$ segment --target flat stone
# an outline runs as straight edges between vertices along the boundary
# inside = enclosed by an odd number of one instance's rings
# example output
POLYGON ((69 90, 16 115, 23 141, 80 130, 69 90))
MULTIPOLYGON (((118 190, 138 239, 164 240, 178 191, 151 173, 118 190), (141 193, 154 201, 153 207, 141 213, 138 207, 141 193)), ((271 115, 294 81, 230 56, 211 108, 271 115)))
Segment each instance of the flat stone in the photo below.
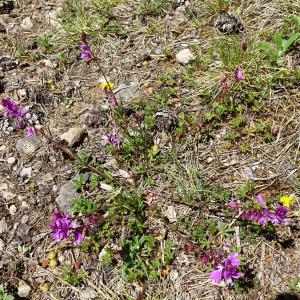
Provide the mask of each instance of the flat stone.
POLYGON ((60 136, 61 140, 63 140, 67 142, 70 147, 72 147, 79 144, 84 138, 86 134, 86 129, 81 127, 73 127, 75 128, 70 128, 68 131, 64 133, 60 136))
MULTIPOLYGON (((74 180, 78 180, 80 178, 80 174, 74 176, 70 181, 66 183, 61 187, 59 196, 55 199, 58 205, 62 211, 67 212, 71 211, 73 204, 74 199, 78 198, 80 194, 78 193, 77 192, 73 182, 74 180)), ((83 178, 83 182, 85 183, 88 181, 90 173, 87 172, 82 174, 83 178)))
POLYGON ((116 96, 117 100, 127 102, 134 98, 137 98, 139 94, 139 87, 138 83, 129 81, 125 81, 122 83, 113 91, 116 96))
POLYGON ((190 49, 184 49, 182 50, 176 54, 176 61, 182 64, 187 64, 194 60, 195 58, 195 57, 191 51, 190 49))
POLYGON ((30 137, 26 136, 27 137, 22 138, 17 141, 16 147, 19 153, 25 155, 30 155, 34 153, 40 146, 41 142, 41 139, 37 136, 30 137))
POLYGON ((30 18, 31 17, 28 17, 24 18, 20 25, 23 29, 27 30, 31 30, 33 26, 33 24, 30 18))
POLYGON ((31 291, 31 287, 25 282, 24 281, 20 281, 19 283, 18 290, 18 295, 21 297, 28 297, 31 291))
POLYGON ((7 159, 7 163, 11 165, 15 164, 15 163, 17 159, 14 157, 10 157, 7 159))
POLYGON ((2 191, 2 195, 4 199, 9 201, 10 200, 14 199, 16 196, 17 195, 7 191, 2 191))
POLYGON ((15 215, 17 211, 17 207, 15 205, 11 205, 9 208, 9 211, 10 215, 15 215))
POLYGON ((32 167, 30 166, 28 167, 21 168, 23 169, 20 171, 20 177, 25 178, 30 178, 32 174, 32 167))
POLYGON ((0 234, 6 233, 8 230, 8 226, 6 221, 5 218, 2 218, 0 221, 0 234))

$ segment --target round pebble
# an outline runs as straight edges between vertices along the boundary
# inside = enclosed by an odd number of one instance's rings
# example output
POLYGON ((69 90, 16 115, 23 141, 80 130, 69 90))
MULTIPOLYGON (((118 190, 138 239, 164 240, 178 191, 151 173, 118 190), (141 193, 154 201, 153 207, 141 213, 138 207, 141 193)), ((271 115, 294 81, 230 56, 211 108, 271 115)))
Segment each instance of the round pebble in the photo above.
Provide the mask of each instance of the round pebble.
POLYGON ((16 160, 16 158, 14 157, 10 157, 7 159, 7 163, 11 165, 15 164, 16 160))

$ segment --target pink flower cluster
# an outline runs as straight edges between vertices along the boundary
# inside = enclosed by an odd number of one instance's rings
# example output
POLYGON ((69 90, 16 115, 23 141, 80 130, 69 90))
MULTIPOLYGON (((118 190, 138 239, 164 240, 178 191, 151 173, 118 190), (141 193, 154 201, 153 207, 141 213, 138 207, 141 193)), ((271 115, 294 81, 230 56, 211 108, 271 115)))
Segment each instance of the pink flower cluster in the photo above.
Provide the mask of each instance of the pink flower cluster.
POLYGON ((209 274, 209 278, 213 281, 218 284, 222 281, 225 281, 226 285, 231 286, 233 285, 233 281, 241 277, 241 273, 237 270, 240 264, 240 260, 237 258, 239 255, 238 253, 234 253, 228 257, 224 262, 223 264, 220 263, 216 266, 214 271, 213 271, 209 274))
MULTIPOLYGON (((26 107, 22 107, 9 98, 2 98, 4 99, 0 99, 0 105, 2 105, 4 109, 3 115, 8 117, 12 117, 17 119, 19 123, 19 128, 23 128, 25 127, 26 115, 28 113, 29 109, 26 107)), ((30 126, 28 129, 28 136, 32 136, 37 134, 36 130, 34 127, 30 126)), ((32 125, 32 123, 28 120, 28 124, 32 125)))

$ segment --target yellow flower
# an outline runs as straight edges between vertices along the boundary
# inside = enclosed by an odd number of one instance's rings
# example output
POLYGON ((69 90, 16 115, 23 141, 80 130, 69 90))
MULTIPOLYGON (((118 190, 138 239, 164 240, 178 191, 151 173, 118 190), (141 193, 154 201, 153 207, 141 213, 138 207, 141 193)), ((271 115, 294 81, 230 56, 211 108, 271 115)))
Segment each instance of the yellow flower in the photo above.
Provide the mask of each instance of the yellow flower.
POLYGON ((291 194, 288 196, 283 196, 280 198, 280 202, 285 206, 288 207, 294 204, 295 200, 294 197, 295 199, 295 194, 291 194))
POLYGON ((114 83, 110 82, 105 82, 101 83, 101 89, 104 90, 109 90, 109 88, 110 86, 110 89, 114 89, 115 85, 114 83))

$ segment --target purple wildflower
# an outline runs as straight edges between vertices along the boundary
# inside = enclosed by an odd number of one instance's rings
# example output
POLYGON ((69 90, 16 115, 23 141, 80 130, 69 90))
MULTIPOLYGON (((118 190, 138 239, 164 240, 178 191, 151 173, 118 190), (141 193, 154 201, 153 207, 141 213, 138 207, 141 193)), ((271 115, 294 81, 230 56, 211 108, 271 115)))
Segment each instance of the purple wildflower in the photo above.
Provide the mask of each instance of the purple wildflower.
POLYGON ((257 197, 257 199, 260 205, 262 206, 266 206, 266 203, 264 198, 262 194, 258 194, 257 197))
POLYGON ((103 137, 104 140, 108 142, 114 147, 118 147, 120 143, 120 141, 118 137, 116 136, 118 135, 112 134, 111 135, 107 135, 103 137))
POLYGON ((82 53, 81 52, 80 59, 88 61, 90 61, 92 58, 93 57, 92 52, 88 45, 85 44, 81 45, 80 44, 80 49, 82 53))
POLYGON ((114 108, 118 106, 118 104, 116 98, 114 94, 111 94, 111 107, 114 108))
POLYGON ((234 200, 231 201, 226 205, 232 208, 236 208, 240 207, 240 203, 238 201, 234 200))
POLYGON ((56 241, 60 241, 64 239, 66 239, 70 236, 72 229, 76 229, 76 221, 70 221, 67 213, 65 214, 60 211, 57 211, 57 212, 53 214, 53 221, 50 226, 53 232, 53 237, 56 241))
POLYGON ((28 127, 27 134, 30 138, 31 137, 37 135, 37 133, 34 127, 28 127))
POLYGON ((247 50, 248 46, 248 42, 246 41, 245 40, 242 44, 242 48, 244 51, 247 50))
POLYGON ((84 239, 83 236, 83 228, 78 227, 80 228, 76 228, 73 233, 74 235, 74 244, 78 245, 82 243, 84 239))
POLYGON ((5 109, 3 113, 5 116, 10 117, 14 117, 18 119, 19 125, 20 128, 24 128, 25 124, 24 120, 25 118, 26 113, 28 112, 28 108, 23 108, 19 106, 12 100, 8 98, 4 99, 0 99, 0 103, 4 108, 5 109))
POLYGON ((244 76, 244 72, 243 69, 239 68, 236 70, 235 78, 236 82, 241 82, 239 81, 243 80, 244 76))
POLYGON ((222 91, 225 95, 227 93, 229 89, 228 88, 228 77, 226 76, 219 81, 219 82, 222 86, 222 91))
POLYGON ((220 283, 223 279, 229 287, 233 285, 233 280, 241 277, 241 273, 237 270, 240 264, 240 260, 237 258, 239 255, 238 253, 234 253, 231 255, 225 260, 223 266, 222 264, 218 264, 214 271, 210 273, 209 278, 213 280, 216 283, 220 283))

